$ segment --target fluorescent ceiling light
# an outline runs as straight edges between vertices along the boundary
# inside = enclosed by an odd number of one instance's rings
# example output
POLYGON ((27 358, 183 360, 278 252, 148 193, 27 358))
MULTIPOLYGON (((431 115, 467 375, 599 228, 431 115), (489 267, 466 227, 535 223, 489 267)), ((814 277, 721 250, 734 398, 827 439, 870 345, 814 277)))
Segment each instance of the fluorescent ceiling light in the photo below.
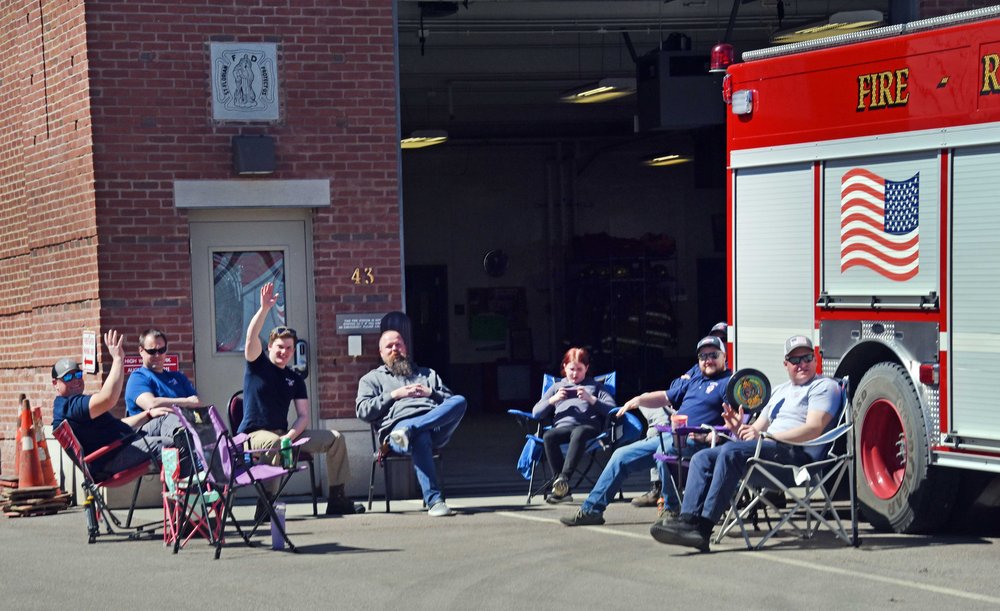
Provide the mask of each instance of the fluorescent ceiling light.
POLYGON ((443 130, 419 130, 413 132, 409 137, 401 139, 400 143, 401 149, 415 149, 422 148, 439 144, 446 142, 448 138, 447 132, 443 130))
POLYGON ((662 167, 676 165, 686 163, 692 161, 692 158, 688 156, 677 154, 669 154, 655 157, 644 161, 644 165, 651 167, 662 167))
POLYGON ((771 44, 784 44, 818 39, 870 29, 881 25, 884 18, 882 12, 875 10, 860 10, 834 13, 828 20, 814 23, 793 30, 789 29, 777 32, 771 38, 771 44))
POLYGON ((592 83, 567 92, 561 96, 561 101, 572 103, 599 103, 634 94, 636 90, 636 80, 632 78, 605 78, 596 83, 592 83))

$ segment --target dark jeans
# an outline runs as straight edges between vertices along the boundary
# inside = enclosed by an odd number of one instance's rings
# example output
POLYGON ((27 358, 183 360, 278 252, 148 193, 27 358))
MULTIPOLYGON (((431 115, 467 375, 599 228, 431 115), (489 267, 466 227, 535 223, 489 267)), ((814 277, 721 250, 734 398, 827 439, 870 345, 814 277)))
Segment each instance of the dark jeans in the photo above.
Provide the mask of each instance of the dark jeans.
POLYGON ((181 426, 180 420, 172 413, 151 420, 138 429, 135 438, 130 445, 125 445, 114 453, 97 469, 93 472, 93 476, 99 481, 140 464, 151 458, 158 463, 160 450, 165 446, 173 445, 173 435, 175 430, 181 426))
MULTIPOLYGON (((747 460, 753 456, 756 450, 757 440, 725 443, 696 453, 691 460, 681 509, 682 513, 703 517, 716 523, 730 506, 730 502, 747 470, 747 460)), ((772 441, 764 441, 760 453, 762 459, 789 465, 802 465, 812 461, 803 449, 779 444, 772 441)))
POLYGON ((547 459, 555 474, 559 474, 568 479, 574 472, 583 454, 586 443, 602 432, 594 425, 577 425, 575 426, 564 426, 550 429, 544 433, 543 440, 547 459), (568 442, 568 448, 564 457, 560 446, 568 442))

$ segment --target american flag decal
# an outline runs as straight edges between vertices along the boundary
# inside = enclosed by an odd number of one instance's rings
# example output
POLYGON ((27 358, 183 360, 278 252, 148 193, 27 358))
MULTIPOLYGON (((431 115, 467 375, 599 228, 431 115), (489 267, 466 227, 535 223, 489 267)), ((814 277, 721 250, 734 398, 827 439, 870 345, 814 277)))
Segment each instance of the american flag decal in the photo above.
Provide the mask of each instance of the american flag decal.
POLYGON ((861 168, 853 168, 843 175, 841 185, 841 272, 856 266, 867 267, 891 280, 901 282, 913 278, 919 271, 919 172, 907 180, 899 182, 887 180, 861 168))

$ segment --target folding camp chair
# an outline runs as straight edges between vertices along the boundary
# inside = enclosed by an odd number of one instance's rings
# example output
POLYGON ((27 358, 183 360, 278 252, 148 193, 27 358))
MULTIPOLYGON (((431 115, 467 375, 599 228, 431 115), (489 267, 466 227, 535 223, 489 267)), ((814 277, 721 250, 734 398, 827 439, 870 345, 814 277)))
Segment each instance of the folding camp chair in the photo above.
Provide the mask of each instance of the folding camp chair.
POLYGON ((748 460, 749 468, 731 502, 731 506, 715 539, 716 544, 733 528, 739 527, 748 549, 758 550, 787 523, 800 538, 810 539, 820 527, 825 527, 846 544, 858 546, 855 476, 855 458, 853 417, 849 394, 849 382, 847 377, 840 380, 841 396, 839 423, 816 439, 803 443, 777 442, 803 448, 812 460, 807 464, 799 466, 783 464, 759 458, 761 445, 765 439, 772 439, 766 433, 759 438, 755 455, 748 460), (775 513, 778 519, 755 545, 750 541, 746 520, 761 506, 775 513), (850 534, 833 503, 834 497, 846 474, 848 482, 850 534), (773 500, 775 490, 790 501, 784 508, 773 500), (796 520, 805 520, 801 526, 796 520))
MULTIPOLYGON (((526 504, 530 504, 533 497, 540 493, 547 497, 547 491, 557 474, 551 473, 544 459, 542 434, 549 428, 545 420, 536 418, 529 412, 511 409, 507 413, 512 415, 523 425, 533 431, 525 435, 525 446, 518 464, 518 469, 529 484, 526 504), (547 478, 536 487, 534 481, 537 470, 540 463, 545 471, 547 478)), ((579 471, 579 475, 572 487, 577 489, 584 480, 588 480, 590 471, 597 462, 598 456, 607 454, 615 449, 639 439, 642 433, 641 423, 633 413, 626 413, 623 418, 614 418, 615 408, 606 415, 605 428, 599 435, 587 442, 584 452, 588 459, 586 467, 579 471)), ((616 371, 595 377, 611 396, 615 397, 616 383, 616 371)), ((558 379, 552 375, 544 374, 542 386, 542 396, 558 379)))
MULTIPOLYGON (((312 503, 312 512, 314 517, 318 515, 318 500, 317 487, 315 475, 315 459, 313 454, 305 450, 300 449, 297 454, 297 461, 305 463, 308 467, 310 482, 310 492, 312 503)), ((232 395, 228 404, 228 413, 231 430, 236 431, 243 419, 243 391, 239 390, 232 395)))
MULTIPOLYGON (((686 426, 674 428, 671 424, 656 424, 654 427, 659 437, 661 451, 654 453, 654 460, 665 464, 667 473, 670 479, 669 485, 673 486, 677 498, 682 500, 686 477, 686 473, 690 464, 691 456, 681 455, 680 448, 686 437, 690 434, 710 433, 709 447, 714 447, 719 439, 728 437, 730 431, 724 426, 717 426, 703 425, 699 427, 686 426), (676 453, 667 453, 663 435, 670 435, 674 436, 673 443, 676 453)), ((669 482, 661 482, 661 485, 666 486, 669 482)))
MULTIPOLYGON (((223 527, 227 520, 231 522, 246 545, 252 546, 251 538, 264 518, 256 520, 249 532, 245 532, 235 518, 232 510, 235 493, 238 489, 249 487, 256 492, 258 501, 266 510, 273 527, 277 529, 290 551, 296 551, 274 509, 274 503, 291 474, 306 467, 294 463, 291 469, 265 464, 254 464, 244 458, 246 451, 243 446, 248 437, 245 433, 232 437, 214 406, 205 408, 214 433, 214 447, 207 448, 212 452, 206 456, 206 448, 198 429, 186 418, 184 410, 174 405, 173 409, 186 431, 192 458, 206 473, 205 481, 211 486, 219 488, 222 494, 222 520, 223 527), (278 491, 273 500, 267 493, 263 483, 281 477, 278 491)), ((224 536, 219 536, 215 541, 216 548, 215 559, 220 557, 224 536)), ((198 479, 191 475, 188 486, 199 486, 198 479)), ((300 436, 292 447, 298 446, 308 440, 300 436)), ((186 519, 182 518, 179 528, 183 530, 186 519)))
MULTIPOLYGON (((377 468, 381 467, 383 471, 385 508, 386 513, 390 513, 390 500, 392 487, 391 464, 396 463, 403 463, 412 464, 411 456, 394 452, 387 442, 380 442, 378 435, 379 423, 371 423, 372 459, 368 502, 368 510, 372 510, 375 486, 375 477, 377 468)), ((444 481, 443 459, 440 448, 433 449, 432 455, 435 462, 437 478, 443 493, 444 481)))
POLYGON ((153 535, 160 522, 156 521, 133 526, 131 520, 138 491, 138 482, 142 476, 149 472, 153 462, 151 458, 128 469, 111 475, 100 480, 95 480, 88 466, 103 456, 122 447, 131 441, 131 437, 126 437, 84 456, 82 447, 68 421, 64 420, 52 433, 76 468, 82 473, 83 479, 82 486, 86 494, 85 509, 88 527, 88 543, 94 543, 100 534, 100 521, 104 522, 106 530, 105 534, 116 535, 127 535, 131 539, 137 539, 146 534, 153 535), (100 489, 120 487, 135 481, 136 486, 127 518, 123 524, 107 504, 100 489), (128 532, 115 532, 112 523, 116 527, 128 532))
POLYGON ((163 489, 162 493, 164 516, 163 540, 165 546, 173 546, 175 553, 189 541, 194 535, 198 534, 209 540, 212 545, 222 533, 221 495, 218 490, 210 488, 205 480, 206 476, 204 471, 192 474, 193 480, 182 477, 180 452, 177 447, 161 449, 161 456, 163 489), (182 522, 187 528, 182 530, 182 522))

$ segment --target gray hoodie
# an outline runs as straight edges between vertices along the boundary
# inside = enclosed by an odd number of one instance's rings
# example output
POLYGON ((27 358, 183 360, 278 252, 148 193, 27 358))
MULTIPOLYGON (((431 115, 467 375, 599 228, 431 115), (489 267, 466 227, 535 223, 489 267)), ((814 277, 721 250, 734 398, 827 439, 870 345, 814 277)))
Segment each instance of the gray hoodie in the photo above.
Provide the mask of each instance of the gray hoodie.
POLYGON ((417 367, 412 375, 407 377, 393 375, 386 366, 382 365, 364 375, 360 380, 356 402, 356 416, 364 421, 378 425, 379 441, 383 440, 399 421, 426 413, 453 395, 452 391, 445 385, 435 371, 429 368, 417 367), (431 389, 431 395, 427 397, 409 397, 396 400, 391 397, 392 390, 414 383, 424 385, 431 389))

